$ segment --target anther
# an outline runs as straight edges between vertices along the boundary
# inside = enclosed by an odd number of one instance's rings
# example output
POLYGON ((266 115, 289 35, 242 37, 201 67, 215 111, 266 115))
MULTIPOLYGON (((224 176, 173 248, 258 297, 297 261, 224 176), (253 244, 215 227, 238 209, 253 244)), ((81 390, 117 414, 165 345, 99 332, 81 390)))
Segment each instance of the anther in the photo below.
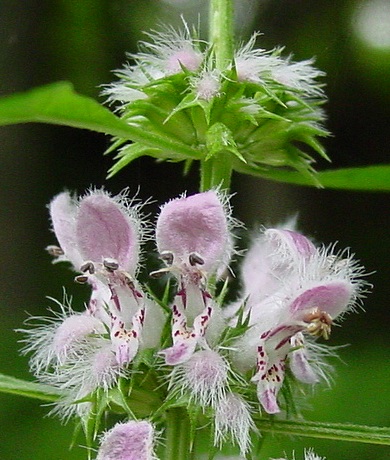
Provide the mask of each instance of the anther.
POLYGON ((204 261, 202 257, 198 254, 194 252, 189 254, 189 262, 191 266, 199 265, 203 265, 204 263, 204 261))
POLYGON ((95 267, 92 261, 87 261, 80 267, 80 271, 86 273, 84 272, 89 272, 90 274, 94 274, 95 272, 95 267))
POLYGON ((75 277, 75 280, 77 283, 84 284, 88 281, 88 276, 84 275, 79 275, 75 277))
POLYGON ((64 255, 64 251, 58 246, 54 245, 50 245, 45 248, 46 250, 51 256, 58 257, 62 255, 64 255))
POLYGON ((160 253, 159 256, 167 265, 171 265, 173 264, 174 256, 172 252, 168 251, 164 251, 160 253))
POLYGON ((304 317, 304 321, 308 323, 307 330, 309 334, 318 337, 322 336, 325 340, 329 339, 331 331, 331 327, 333 323, 332 317, 326 312, 322 311, 318 308, 316 308, 310 312, 304 317))
POLYGON ((107 258, 103 260, 103 266, 109 271, 114 271, 118 269, 119 268, 119 264, 118 263, 115 259, 107 258))

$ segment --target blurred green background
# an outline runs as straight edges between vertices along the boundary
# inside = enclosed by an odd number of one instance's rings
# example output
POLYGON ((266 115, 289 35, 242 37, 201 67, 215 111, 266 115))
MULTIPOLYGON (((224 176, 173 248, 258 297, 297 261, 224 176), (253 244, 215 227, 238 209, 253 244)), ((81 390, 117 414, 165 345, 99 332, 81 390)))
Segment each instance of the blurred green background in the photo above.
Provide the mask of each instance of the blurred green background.
MULTIPOLYGON (((0 238, 1 276, 0 371, 21 378, 29 378, 27 359, 18 355, 18 336, 13 330, 21 326, 27 314, 43 314, 51 302, 45 296, 61 299, 63 285, 80 306, 87 293, 72 283, 72 273, 61 265, 53 266, 43 247, 54 242, 48 223, 46 206, 52 196, 65 188, 82 192, 91 185, 103 186, 115 193, 128 186, 134 194, 140 184, 140 197, 157 199, 148 209, 155 214, 160 203, 187 190, 194 193, 197 187, 196 170, 183 179, 180 165, 157 165, 149 159, 141 159, 108 182, 104 176, 113 159, 101 156, 109 142, 105 136, 69 128, 39 125, 20 125, 0 128, 0 238)), ((333 363, 337 370, 333 389, 318 389, 310 401, 312 408, 306 415, 311 420, 379 425, 390 425, 389 328, 389 226, 388 195, 377 193, 371 194, 311 189, 283 185, 242 176, 233 179, 235 213, 249 228, 261 224, 275 224, 298 212, 301 230, 326 244, 338 240, 340 247, 350 246, 371 274, 369 279, 375 286, 365 305, 366 312, 349 316, 341 328, 335 328, 331 344, 351 344, 340 350, 341 360, 333 363)), ((390 79, 390 1, 384 0, 237 0, 237 37, 245 41, 254 29, 263 32, 260 44, 264 49, 285 44, 285 54, 293 53, 296 60, 316 56, 316 65, 327 73, 328 127, 335 135, 326 142, 334 167, 384 163, 389 161, 390 79)), ((207 1, 173 0, 0 0, 0 96, 57 80, 70 80, 79 92, 98 98, 100 85, 112 80, 111 70, 122 66, 127 51, 134 52, 143 31, 165 24, 180 25, 182 14, 190 24, 200 21, 203 37, 207 30, 207 1)), ((68 449, 73 426, 62 427, 58 420, 45 417, 49 409, 36 402, 0 394, 0 460, 75 460, 87 457, 83 445, 68 449)), ((329 460, 382 460, 390 458, 390 448, 351 443, 266 437, 264 456, 280 457, 285 451, 292 459, 292 451, 296 450, 296 460, 302 458, 302 448, 311 446, 329 460)))

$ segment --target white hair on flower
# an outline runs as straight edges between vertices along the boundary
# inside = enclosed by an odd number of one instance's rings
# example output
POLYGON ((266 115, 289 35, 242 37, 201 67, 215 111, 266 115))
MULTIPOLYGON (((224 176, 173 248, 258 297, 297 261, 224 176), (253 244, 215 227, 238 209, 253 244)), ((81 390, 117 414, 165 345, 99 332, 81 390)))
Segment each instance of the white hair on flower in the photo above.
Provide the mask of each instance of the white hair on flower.
POLYGON ((255 48, 257 38, 260 34, 255 32, 248 41, 244 44, 235 52, 234 61, 237 77, 239 81, 246 81, 254 83, 266 83, 272 76, 272 72, 275 68, 279 67, 281 63, 281 59, 275 51, 267 51, 263 49, 255 48))
POLYGON ((203 69, 198 75, 194 76, 190 79, 191 85, 195 91, 196 97, 202 100, 206 101, 210 101, 214 98, 220 95, 221 83, 222 76, 220 72, 216 69, 211 70, 203 69))
POLYGON ((228 385, 230 366, 227 360, 213 350, 201 350, 192 354, 190 358, 182 364, 175 366, 172 372, 170 380, 170 387, 172 392, 182 395, 187 394, 191 401, 204 407, 210 406, 214 408, 219 407, 220 403, 225 399, 228 385))
POLYGON ((335 245, 317 248, 310 240, 295 231, 277 228, 262 231, 255 241, 245 257, 242 270, 246 314, 250 314, 249 329, 235 342, 236 349, 233 353, 233 361, 240 370, 245 371, 254 366, 254 360, 256 354, 256 372, 252 379, 257 386, 257 392, 260 403, 269 414, 281 411, 276 398, 283 384, 287 364, 295 376, 300 381, 312 384, 323 378, 329 382, 327 374, 328 366, 322 363, 321 357, 326 354, 320 346, 306 343, 305 335, 328 339, 334 321, 341 318, 346 312, 356 309, 365 291, 366 283, 362 278, 365 269, 347 251, 335 252, 335 245), (314 356, 316 351, 321 353, 318 357, 314 356))
POLYGON ((250 432, 254 428, 254 424, 252 420, 249 404, 239 394, 228 392, 225 397, 215 408, 215 422, 214 445, 221 447, 222 443, 230 438, 233 442, 239 446, 240 453, 243 457, 247 453, 251 445, 250 432))
POLYGON ((74 311, 71 306, 71 300, 64 293, 64 299, 62 303, 55 299, 49 298, 60 307, 60 312, 49 308, 49 312, 53 315, 44 317, 32 316, 26 320, 26 324, 34 327, 23 329, 18 329, 17 332, 21 332, 26 337, 19 341, 25 344, 21 351, 24 354, 32 353, 29 364, 32 372, 38 377, 46 375, 47 372, 57 371, 71 355, 77 355, 80 344, 87 340, 88 335, 97 334, 101 334, 106 332, 104 325, 96 318, 85 313, 79 313, 74 311))
POLYGON ((199 67, 204 59, 200 47, 203 42, 198 39, 194 39, 191 34, 187 24, 183 21, 184 28, 178 31, 171 26, 166 26, 160 31, 153 31, 146 34, 152 41, 142 41, 139 46, 144 51, 131 56, 142 66, 144 62, 151 67, 158 69, 165 75, 170 75, 181 72, 183 68, 191 72, 195 72, 199 67))
POLYGON ((61 391, 63 395, 57 402, 50 414, 55 414, 65 421, 71 417, 76 415, 80 416, 88 412, 91 406, 92 395, 98 388, 106 392, 116 384, 119 377, 125 377, 129 372, 118 364, 112 351, 110 340, 102 337, 94 337, 87 341, 83 342, 79 347, 77 351, 77 355, 72 355, 58 371, 41 376, 42 382, 56 386, 61 391))
POLYGON ((291 57, 288 57, 282 61, 282 65, 279 66, 272 70, 272 75, 275 80, 284 85, 292 89, 303 93, 308 97, 323 97, 324 93, 321 85, 316 81, 319 77, 323 77, 325 73, 313 67, 314 59, 309 59, 304 61, 292 62, 291 57))

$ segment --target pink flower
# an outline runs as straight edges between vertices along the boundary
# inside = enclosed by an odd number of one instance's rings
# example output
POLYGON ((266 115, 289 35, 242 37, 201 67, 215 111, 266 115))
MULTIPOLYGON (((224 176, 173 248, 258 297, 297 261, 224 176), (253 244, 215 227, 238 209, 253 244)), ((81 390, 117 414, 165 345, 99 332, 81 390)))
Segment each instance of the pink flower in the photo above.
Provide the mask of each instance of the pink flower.
POLYGON ((131 421, 124 423, 118 423, 109 431, 103 436, 96 460, 156 460, 153 451, 153 445, 154 429, 151 423, 144 421, 131 421))
POLYGON ((251 328, 237 341, 237 351, 234 358, 237 366, 244 371, 256 364, 256 372, 252 379, 257 385, 258 399, 267 413, 275 413, 280 411, 277 399, 278 393, 283 384, 286 365, 289 365, 296 378, 307 383, 315 383, 322 374, 317 365, 311 365, 314 348, 306 345, 304 334, 317 338, 322 337, 328 340, 333 322, 346 312, 354 309, 362 294, 363 281, 360 279, 364 270, 345 252, 334 254, 334 246, 328 248, 317 248, 304 236, 292 230, 267 229, 256 238, 243 263, 243 298, 247 300, 245 310, 250 316, 249 324, 251 328))
POLYGON ((69 305, 60 305, 61 311, 52 318, 46 318, 34 329, 23 331, 26 335, 24 352, 34 352, 30 362, 32 370, 41 381, 50 383, 64 390, 64 398, 59 402, 57 411, 65 418, 84 409, 88 404, 72 404, 99 388, 107 390, 115 384, 119 376, 124 374, 140 348, 153 348, 159 343, 164 317, 163 310, 144 294, 136 279, 139 265, 140 245, 144 235, 144 224, 140 217, 139 207, 123 194, 114 198, 104 191, 92 191, 78 200, 66 192, 55 197, 49 206, 52 223, 59 245, 48 248, 58 261, 69 261, 78 274, 74 280, 91 285, 92 293, 86 311, 77 314, 69 305))
POLYGON ((59 260, 69 260, 73 265, 75 270, 83 273, 76 277, 77 281, 91 283, 93 290, 89 306, 90 313, 99 318, 109 327, 113 349, 120 365, 128 364, 137 352, 145 318, 145 310, 144 297, 134 279, 138 265, 142 224, 135 207, 130 207, 124 196, 113 198, 103 191, 95 191, 77 201, 66 192, 59 195, 50 203, 50 210, 53 226, 63 254, 59 256, 59 260))
POLYGON ((166 262, 166 267, 150 275, 159 276, 166 272, 172 273, 177 279, 179 287, 172 308, 173 323, 172 330, 173 346, 163 351, 165 355, 167 364, 172 365, 185 362, 194 352, 197 345, 205 341, 206 328, 210 328, 210 321, 215 319, 214 324, 218 324, 219 310, 208 290, 208 283, 210 276, 220 276, 227 265, 233 249, 230 231, 230 213, 221 194, 213 190, 187 197, 184 196, 173 200, 164 205, 157 221, 156 234, 157 247, 161 257, 166 262))

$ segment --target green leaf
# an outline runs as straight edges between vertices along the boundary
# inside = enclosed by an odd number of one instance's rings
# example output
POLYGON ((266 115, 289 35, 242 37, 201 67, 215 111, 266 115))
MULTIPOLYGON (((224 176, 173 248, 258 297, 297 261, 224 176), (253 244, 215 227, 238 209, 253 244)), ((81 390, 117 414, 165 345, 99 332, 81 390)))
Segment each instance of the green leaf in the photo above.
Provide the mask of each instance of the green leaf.
POLYGON ((33 382, 26 381, 2 374, 0 374, 0 392, 11 394, 14 394, 44 401, 53 402, 58 400, 61 394, 61 392, 56 388, 51 386, 33 382))
POLYGON ((206 161, 216 155, 227 151, 232 153, 241 161, 246 163, 245 159, 241 154, 236 145, 233 134, 226 125, 220 122, 216 122, 209 128, 206 134, 206 144, 208 153, 205 159, 206 161))
POLYGON ((18 123, 37 122, 56 124, 91 130, 121 136, 129 135, 128 126, 107 109, 91 98, 77 94, 69 82, 57 82, 45 86, 34 88, 28 91, 7 96, 0 99, 0 125, 6 125, 18 123))
POLYGON ((76 93, 69 82, 58 82, 29 90, 23 93, 17 93, 0 99, 0 125, 7 125, 19 123, 38 122, 62 125, 101 132, 113 136, 141 142, 151 147, 162 148, 176 152, 186 153, 191 156, 195 155, 193 149, 175 139, 146 131, 136 126, 128 124, 116 116, 109 110, 93 99, 76 93))
MULTIPOLYGON (((375 165, 366 167, 346 168, 334 170, 329 170, 317 173, 315 177, 323 187, 327 188, 338 189, 362 191, 390 191, 390 165, 375 165)), ((310 179, 295 171, 288 171, 273 169, 274 170, 248 166, 241 163, 238 168, 241 172, 268 179, 297 185, 310 186, 314 185, 310 179)))
POLYGON ((269 432, 283 434, 289 436, 300 436, 336 440, 375 444, 386 445, 390 445, 390 427, 380 427, 364 426, 351 424, 329 423, 306 421, 278 420, 256 420, 256 426, 263 432, 269 432))
POLYGON ((197 98, 195 94, 191 93, 190 93, 182 99, 182 100, 171 112, 165 120, 165 122, 166 122, 180 111, 188 109, 196 106, 199 105, 198 99, 197 98))

